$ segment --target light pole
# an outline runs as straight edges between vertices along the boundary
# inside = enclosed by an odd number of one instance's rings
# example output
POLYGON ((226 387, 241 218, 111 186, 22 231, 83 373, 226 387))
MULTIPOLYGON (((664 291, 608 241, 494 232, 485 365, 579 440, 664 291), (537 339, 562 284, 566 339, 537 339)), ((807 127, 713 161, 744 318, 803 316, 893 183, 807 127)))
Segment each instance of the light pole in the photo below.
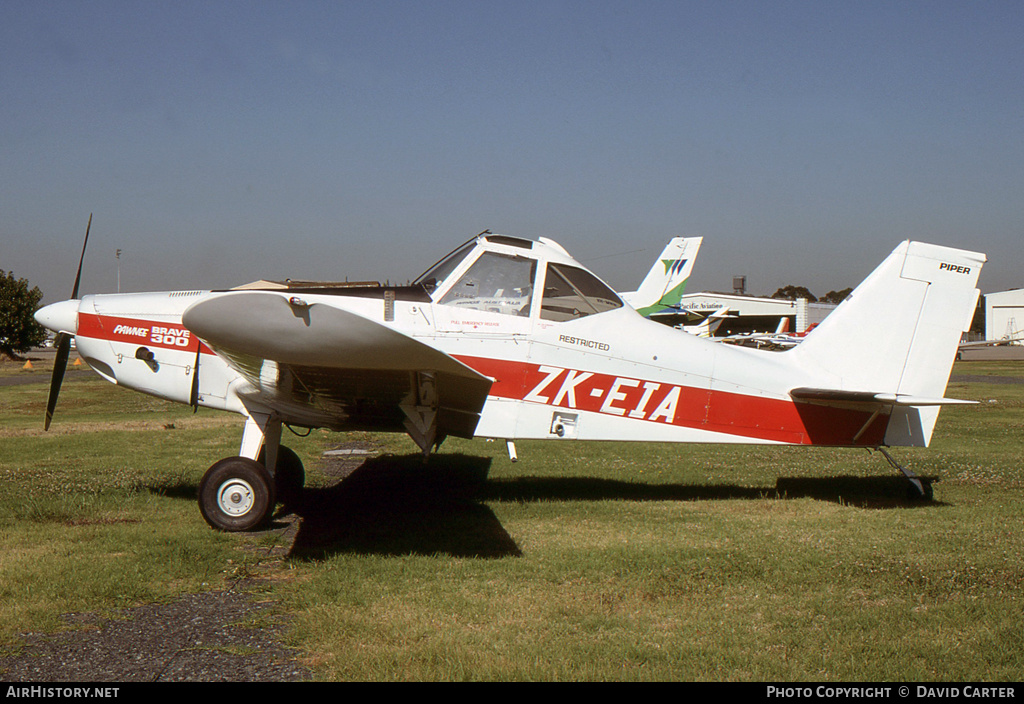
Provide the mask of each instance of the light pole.
POLYGON ((119 248, 115 250, 115 255, 117 262, 117 292, 120 293, 121 292, 120 273, 120 259, 122 250, 119 248))

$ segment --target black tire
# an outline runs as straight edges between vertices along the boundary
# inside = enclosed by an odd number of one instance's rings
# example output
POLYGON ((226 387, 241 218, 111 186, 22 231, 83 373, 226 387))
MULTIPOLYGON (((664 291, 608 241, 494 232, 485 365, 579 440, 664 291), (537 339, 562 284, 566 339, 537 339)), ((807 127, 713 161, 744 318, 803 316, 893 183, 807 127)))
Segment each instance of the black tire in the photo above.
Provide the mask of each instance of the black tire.
POLYGON ((274 482, 268 471, 259 462, 243 457, 230 457, 217 461, 205 474, 199 486, 199 506, 204 519, 213 528, 229 532, 247 531, 261 526, 269 520, 275 504, 274 482))
MULTIPOLYGON (((276 499, 280 503, 286 506, 293 506, 297 505, 301 497, 305 479, 303 463, 296 453, 288 447, 282 445, 278 447, 277 463, 273 473, 276 499)), ((265 448, 260 453, 257 461, 261 464, 265 464, 265 448)))

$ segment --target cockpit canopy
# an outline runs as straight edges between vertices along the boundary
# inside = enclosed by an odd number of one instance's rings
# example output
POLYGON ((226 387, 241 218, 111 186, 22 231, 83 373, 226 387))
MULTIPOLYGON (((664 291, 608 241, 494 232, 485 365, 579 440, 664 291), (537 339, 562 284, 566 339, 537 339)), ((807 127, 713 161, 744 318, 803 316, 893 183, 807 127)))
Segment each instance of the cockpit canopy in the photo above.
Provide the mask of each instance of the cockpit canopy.
POLYGON ((623 303, 616 293, 599 279, 568 256, 560 246, 550 240, 542 239, 538 242, 499 235, 484 234, 464 244, 436 264, 416 280, 437 303, 507 315, 528 317, 532 314, 540 291, 538 316, 542 319, 559 322, 572 320, 622 307, 623 303))

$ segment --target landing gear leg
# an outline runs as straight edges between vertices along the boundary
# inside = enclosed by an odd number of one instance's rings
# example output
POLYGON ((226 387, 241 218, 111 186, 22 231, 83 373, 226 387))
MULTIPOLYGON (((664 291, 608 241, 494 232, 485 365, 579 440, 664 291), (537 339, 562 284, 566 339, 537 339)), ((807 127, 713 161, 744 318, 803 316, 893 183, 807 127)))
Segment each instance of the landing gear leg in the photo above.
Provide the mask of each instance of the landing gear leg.
POLYGON ((911 471, 901 465, 888 453, 884 447, 877 448, 893 468, 898 469, 906 477, 910 484, 907 494, 909 499, 918 499, 928 501, 933 500, 933 491, 930 481, 923 481, 919 478, 911 471))
POLYGON ((295 452, 285 446, 281 445, 282 425, 279 419, 269 414, 259 413, 251 413, 247 418, 241 446, 240 455, 251 458, 264 465, 273 478, 277 501, 288 506, 294 506, 300 499, 305 479, 303 464, 295 452))
MULTIPOLYGON (((278 449, 276 462, 273 474, 277 501, 287 507, 295 507, 301 499, 305 477, 302 461, 294 451, 281 444, 278 449)), ((264 464, 265 454, 262 450, 256 461, 264 464)))

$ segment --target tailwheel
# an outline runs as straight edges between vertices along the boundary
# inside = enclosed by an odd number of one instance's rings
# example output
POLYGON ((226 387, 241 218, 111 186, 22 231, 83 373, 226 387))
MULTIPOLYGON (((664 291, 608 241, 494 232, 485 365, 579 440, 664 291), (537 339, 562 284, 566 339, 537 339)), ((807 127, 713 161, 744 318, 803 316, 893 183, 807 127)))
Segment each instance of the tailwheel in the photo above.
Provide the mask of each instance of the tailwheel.
MULTIPOLYGON (((300 500, 305 481, 304 466, 298 455, 288 447, 281 445, 278 449, 276 465, 273 473, 276 501, 288 507, 294 507, 300 500)), ((257 460, 261 465, 265 465, 265 448, 260 451, 257 460)))
POLYGON ((932 502, 934 495, 931 480, 925 479, 921 479, 917 481, 911 481, 907 487, 906 494, 908 500, 913 501, 917 501, 932 502))
POLYGON ((908 469, 897 462, 894 457, 887 452, 885 448, 881 446, 877 448, 889 463, 893 467, 902 472, 908 481, 907 491, 906 495, 908 500, 915 501, 919 500, 929 502, 933 500, 932 479, 920 478, 908 469))
POLYGON ((199 504, 202 515, 209 525, 219 530, 233 532, 250 530, 266 523, 272 513, 275 503, 275 490, 273 478, 261 463, 244 457, 229 457, 219 461, 209 468, 202 479, 199 488, 199 504))

